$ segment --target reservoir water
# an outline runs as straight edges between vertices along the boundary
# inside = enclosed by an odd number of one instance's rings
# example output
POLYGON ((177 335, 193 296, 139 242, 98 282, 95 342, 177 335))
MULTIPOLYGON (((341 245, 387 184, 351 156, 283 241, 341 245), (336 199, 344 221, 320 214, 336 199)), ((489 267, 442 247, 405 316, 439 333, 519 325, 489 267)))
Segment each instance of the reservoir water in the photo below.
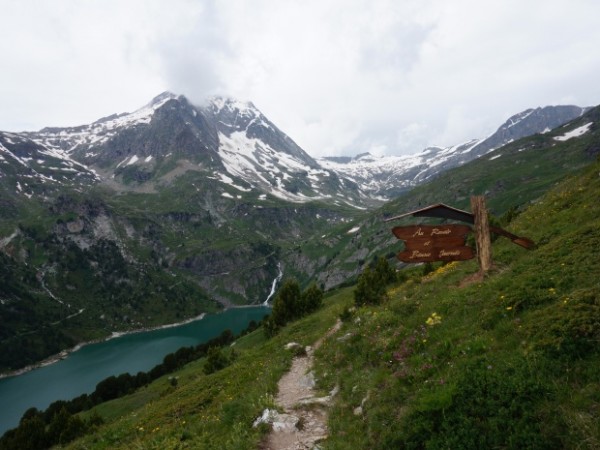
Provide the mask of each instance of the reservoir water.
POLYGON ((43 410, 56 400, 69 400, 82 394, 93 392, 98 382, 110 376, 128 372, 132 374, 149 370, 161 362, 166 354, 171 353, 182 347, 196 345, 218 336, 224 329, 230 329, 235 335, 245 329, 252 319, 257 322, 270 312, 270 308, 258 306, 230 309, 221 313, 206 315, 203 319, 173 327, 125 335, 103 342, 87 345, 72 353, 68 357, 53 364, 16 376, 0 379, 0 436, 8 429, 17 426, 22 415, 28 408, 33 407, 43 410))

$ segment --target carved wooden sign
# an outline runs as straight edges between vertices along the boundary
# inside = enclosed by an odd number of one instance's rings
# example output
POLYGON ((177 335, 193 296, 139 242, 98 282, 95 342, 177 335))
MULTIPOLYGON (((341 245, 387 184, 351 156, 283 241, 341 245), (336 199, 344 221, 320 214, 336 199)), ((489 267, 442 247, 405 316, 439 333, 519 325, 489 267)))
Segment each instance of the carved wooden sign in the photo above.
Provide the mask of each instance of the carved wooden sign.
POLYGON ((392 231, 397 238, 405 241, 405 250, 397 255, 400 260, 407 263, 466 260, 473 258, 475 254, 472 248, 465 245, 466 235, 472 231, 470 226, 464 225, 414 225, 416 226, 395 227, 392 231))
POLYGON ((429 238, 433 239, 441 237, 463 237, 472 231, 470 226, 466 225, 411 225, 413 226, 395 227, 391 230, 398 239, 407 240, 414 238, 429 238))
POLYGON ((467 246, 461 246, 452 248, 434 247, 427 250, 406 250, 397 254, 398 259, 406 263, 430 262, 439 261, 453 261, 466 260, 474 258, 475 254, 472 248, 467 246))

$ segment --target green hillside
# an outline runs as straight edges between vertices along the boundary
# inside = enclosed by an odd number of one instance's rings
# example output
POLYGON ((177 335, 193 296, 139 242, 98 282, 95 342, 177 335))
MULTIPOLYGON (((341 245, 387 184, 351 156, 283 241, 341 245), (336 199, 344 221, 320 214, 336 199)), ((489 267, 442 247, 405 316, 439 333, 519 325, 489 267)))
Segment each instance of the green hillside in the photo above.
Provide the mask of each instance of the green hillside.
POLYGON ((477 270, 474 261, 436 266, 426 277, 420 267, 409 269, 406 279, 391 286, 383 304, 353 309, 353 287, 330 294, 321 310, 286 327, 269 341, 260 329, 239 340, 233 348, 237 356, 232 366, 205 376, 202 359, 171 375, 179 380, 175 384, 165 377, 126 397, 99 406, 84 416, 99 413, 105 423, 67 448, 132 448, 257 449, 266 429, 251 424, 273 401, 277 381, 289 366, 293 355, 283 347, 292 340, 307 345, 321 337, 340 315, 344 318, 343 328, 317 351, 317 378, 324 393, 339 385, 339 393, 329 419, 330 438, 321 445, 323 449, 479 448, 541 448, 592 449, 600 447, 600 391, 598 342, 600 335, 600 215, 600 162, 561 183, 507 226, 510 231, 533 239, 538 247, 530 252, 501 239, 494 243, 495 269, 482 281, 469 281, 477 270))
POLYGON ((378 307, 358 309, 342 331, 352 336, 345 343, 326 346, 320 357, 323 386, 340 385, 341 393, 330 421, 332 435, 326 448, 336 449, 359 448, 600 448, 600 390, 598 341, 600 337, 600 260, 596 254, 600 244, 600 164, 596 163, 582 174, 568 179, 517 218, 509 227, 518 234, 532 238, 539 246, 533 251, 526 251, 506 241, 497 241, 494 245, 495 270, 482 282, 466 283, 476 269, 475 262, 455 263, 440 267, 422 280, 411 280, 390 290, 389 301, 378 307), (366 398, 363 415, 355 416, 352 411, 366 398))
POLYGON ((81 342, 104 338, 116 331, 125 331, 177 322, 226 306, 261 303, 269 294, 274 279, 283 271, 305 286, 314 281, 326 290, 352 283, 364 268, 382 254, 392 261, 400 248, 383 218, 441 201, 465 209, 472 194, 485 194, 491 211, 496 215, 525 207, 562 179, 593 161, 600 151, 600 108, 594 108, 579 118, 548 133, 518 140, 463 166, 449 171, 371 213, 328 202, 291 203, 253 190, 243 192, 201 172, 189 170, 150 186, 133 185, 116 189, 65 184, 51 185, 40 182, 27 198, 17 188, 19 174, 8 171, 0 180, 0 266, 5 282, 0 285, 0 321, 6 324, 0 332, 0 373, 35 364, 81 342), (587 132, 567 141, 554 139, 588 124, 587 132))
POLYGON ((0 374, 33 364, 82 342, 105 338, 115 331, 126 331, 178 322, 234 304, 260 304, 267 298, 274 278, 279 274, 278 264, 303 267, 302 281, 306 281, 318 268, 318 259, 302 262, 295 251, 298 242, 357 215, 355 210, 317 203, 293 204, 268 196, 259 200, 257 192, 236 195, 233 188, 223 196, 215 186, 216 182, 192 171, 155 193, 119 192, 97 187, 82 193, 67 187, 42 197, 18 198, 0 185, 0 196, 13 206, 0 211, 0 314, 0 374))

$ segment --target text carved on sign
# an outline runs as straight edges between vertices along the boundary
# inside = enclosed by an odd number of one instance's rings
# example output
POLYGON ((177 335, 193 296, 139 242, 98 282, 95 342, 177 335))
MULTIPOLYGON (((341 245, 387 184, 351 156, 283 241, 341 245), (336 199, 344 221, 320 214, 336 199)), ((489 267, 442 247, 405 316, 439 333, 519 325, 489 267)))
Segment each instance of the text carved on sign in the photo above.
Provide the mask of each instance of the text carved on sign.
POLYGON ((475 256, 473 249, 465 245, 466 235, 471 231, 471 227, 464 225, 414 225, 416 226, 396 227, 391 230, 397 238, 405 241, 405 250, 397 255, 400 260, 408 263, 442 261, 468 260, 475 256))

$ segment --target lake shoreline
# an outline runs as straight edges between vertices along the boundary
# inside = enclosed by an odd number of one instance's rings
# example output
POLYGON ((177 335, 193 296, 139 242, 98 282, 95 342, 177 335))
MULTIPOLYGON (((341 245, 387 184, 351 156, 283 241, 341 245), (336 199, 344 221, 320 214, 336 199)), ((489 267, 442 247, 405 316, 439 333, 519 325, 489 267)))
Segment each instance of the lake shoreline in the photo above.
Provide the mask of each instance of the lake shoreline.
POLYGON ((0 373, 0 379, 8 378, 21 375, 30 371, 56 363, 68 357, 72 353, 77 351, 83 347, 89 345, 104 342, 127 335, 177 327, 201 320, 208 314, 218 314, 226 311, 230 309, 248 308, 260 306, 271 307, 271 305, 252 304, 250 305, 230 305, 220 311, 212 313, 202 313, 199 315, 180 322, 173 323, 152 327, 145 327, 128 331, 118 331, 112 332, 109 336, 80 343, 69 349, 66 349, 39 362, 13 371, 0 373))
POLYGON ((162 325, 154 327, 145 327, 133 330, 127 331, 112 332, 109 336, 80 343, 69 349, 66 349, 39 362, 13 371, 0 373, 0 379, 8 378, 21 375, 36 369, 50 365, 60 361, 68 357, 71 353, 75 352, 88 345, 109 341, 113 339, 128 335, 171 328, 184 325, 201 320, 205 317, 207 313, 202 313, 202 314, 180 322, 162 325))
POLYGON ((79 351, 72 347, 69 354, 65 351, 56 356, 36 365, 38 369, 25 372, 21 369, 21 375, 0 379, 0 400, 2 414, 0 414, 0 435, 12 428, 16 427, 26 411, 34 406, 40 411, 46 410, 53 402, 60 400, 68 401, 85 393, 89 395, 94 392, 99 382, 117 374, 128 373, 134 376, 141 371, 146 373, 164 361, 164 357, 183 348, 190 348, 218 337, 224 331, 228 329, 237 336, 253 321, 258 322, 271 312, 270 308, 258 307, 231 308, 215 313, 207 313, 173 323, 141 329, 122 330, 118 333, 112 333, 106 330, 102 339, 92 345, 79 344, 79 351))

